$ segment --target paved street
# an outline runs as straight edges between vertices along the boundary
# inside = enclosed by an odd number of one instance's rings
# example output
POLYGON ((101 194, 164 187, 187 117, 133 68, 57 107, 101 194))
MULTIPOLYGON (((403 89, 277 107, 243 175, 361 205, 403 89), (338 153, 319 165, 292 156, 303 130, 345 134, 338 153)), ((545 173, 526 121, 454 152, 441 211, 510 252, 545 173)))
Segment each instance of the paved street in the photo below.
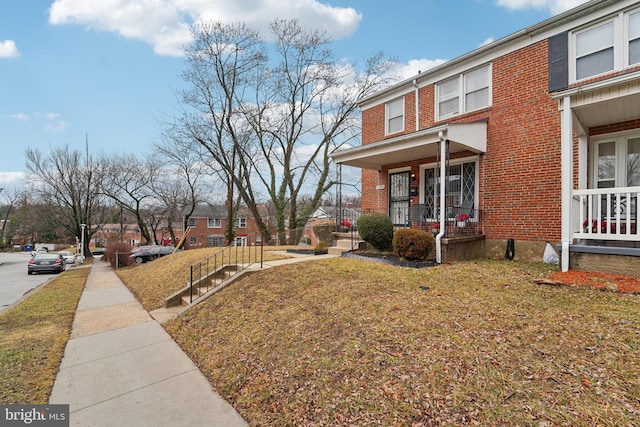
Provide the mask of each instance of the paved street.
POLYGON ((30 252, 14 252, 10 253, 0 253, 0 313, 8 307, 21 299, 25 293, 56 276, 55 274, 45 273, 30 275, 27 274, 27 264, 30 257, 30 252))

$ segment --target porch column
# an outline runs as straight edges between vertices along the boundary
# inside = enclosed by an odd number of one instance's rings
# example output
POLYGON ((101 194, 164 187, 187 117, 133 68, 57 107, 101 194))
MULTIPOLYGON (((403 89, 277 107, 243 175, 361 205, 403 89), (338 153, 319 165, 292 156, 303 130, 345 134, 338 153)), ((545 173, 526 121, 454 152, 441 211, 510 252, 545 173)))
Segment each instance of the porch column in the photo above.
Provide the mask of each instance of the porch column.
POLYGON ((571 241, 572 234, 571 227, 571 210, 572 198, 573 176, 573 130, 571 104, 570 96, 562 98, 561 107, 561 207, 561 271, 567 271, 569 268, 569 248, 571 241))

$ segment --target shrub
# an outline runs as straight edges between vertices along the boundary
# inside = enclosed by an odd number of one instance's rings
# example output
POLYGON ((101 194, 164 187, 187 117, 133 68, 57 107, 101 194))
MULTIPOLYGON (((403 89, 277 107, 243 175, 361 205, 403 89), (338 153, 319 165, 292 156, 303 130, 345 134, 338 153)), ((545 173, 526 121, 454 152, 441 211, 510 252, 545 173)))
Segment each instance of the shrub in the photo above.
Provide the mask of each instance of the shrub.
POLYGON ((435 244, 434 236, 422 230, 406 229, 396 230, 393 239, 393 249, 395 254, 408 260, 423 261, 427 258, 429 254, 434 248, 435 244))
POLYGON ((314 250, 314 254, 324 254, 328 253, 328 247, 326 243, 322 241, 321 241, 315 246, 314 250))
POLYGON ((136 262, 130 257, 131 248, 128 244, 119 242, 108 242, 106 246, 105 252, 103 256, 103 260, 110 263, 110 264, 114 269, 116 266, 116 252, 118 252, 118 267, 122 267, 131 265, 136 262))
POLYGON ((381 251, 392 250, 393 229, 393 224, 390 217, 384 214, 378 213, 371 213, 360 216, 357 221, 357 228, 361 239, 372 245, 376 249, 381 251))

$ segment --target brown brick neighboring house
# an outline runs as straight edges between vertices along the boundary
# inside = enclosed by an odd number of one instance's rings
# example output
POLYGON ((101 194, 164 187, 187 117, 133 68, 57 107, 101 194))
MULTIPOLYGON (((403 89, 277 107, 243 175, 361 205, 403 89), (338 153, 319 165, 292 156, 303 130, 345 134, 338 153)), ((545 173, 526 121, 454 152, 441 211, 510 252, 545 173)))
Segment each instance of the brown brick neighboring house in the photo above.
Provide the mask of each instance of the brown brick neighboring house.
MULTIPOLYGON (((482 236, 479 255, 502 259, 512 240, 516 258, 541 260, 547 241, 555 242, 561 251, 561 270, 581 267, 590 254, 613 256, 611 266, 640 260, 640 237, 638 223, 638 204, 640 192, 640 4, 636 1, 591 1, 421 73, 361 101, 362 121, 362 145, 333 153, 334 162, 362 168, 362 209, 387 213, 397 227, 429 226, 437 235, 437 250, 454 236, 454 227, 473 226, 482 236)), ((603 262, 591 260, 591 268, 603 267, 603 262)))
MULTIPOLYGON (((225 232, 227 225, 227 210, 225 206, 221 205, 198 205, 191 216, 187 221, 187 226, 190 230, 184 242, 185 249, 191 249, 220 246, 226 246, 225 232)), ((260 234, 255 220, 249 209, 243 206, 239 210, 235 223, 236 242, 240 245, 252 245, 256 243, 256 237, 260 234)), ((264 209, 263 219, 268 221, 268 217, 264 209)))

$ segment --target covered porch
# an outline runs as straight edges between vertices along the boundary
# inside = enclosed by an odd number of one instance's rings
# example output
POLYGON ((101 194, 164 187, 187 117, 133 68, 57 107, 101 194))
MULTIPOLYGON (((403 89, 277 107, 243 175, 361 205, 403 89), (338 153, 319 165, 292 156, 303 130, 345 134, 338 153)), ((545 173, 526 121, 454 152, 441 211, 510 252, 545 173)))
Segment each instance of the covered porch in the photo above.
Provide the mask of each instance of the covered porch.
POLYGON ((478 208, 478 189, 475 166, 471 165, 471 173, 467 164, 457 165, 460 171, 457 175, 451 172, 449 160, 452 154, 464 153, 477 159, 478 155, 486 152, 487 140, 487 121, 480 121, 471 123, 445 124, 376 142, 334 152, 330 155, 337 164, 376 171, 381 177, 384 169, 389 175, 387 182, 378 186, 377 191, 386 191, 386 206, 378 210, 390 216, 398 227, 418 227, 434 234, 436 239, 436 262, 443 262, 443 245, 452 243, 452 239, 474 240, 483 236, 482 213, 478 208), (463 174, 473 177, 473 182, 453 195, 452 182, 463 180, 463 174), (419 176, 410 168, 412 164, 420 170, 419 176), (393 174, 390 170, 400 171, 393 174))
POLYGON ((640 72, 634 72, 566 90, 553 95, 558 101, 561 112, 562 132, 562 199, 561 270, 566 271, 586 256, 593 262, 615 262, 615 256, 627 258, 625 262, 637 263, 636 271, 640 270, 640 231, 638 225, 638 199, 640 195, 640 72))

